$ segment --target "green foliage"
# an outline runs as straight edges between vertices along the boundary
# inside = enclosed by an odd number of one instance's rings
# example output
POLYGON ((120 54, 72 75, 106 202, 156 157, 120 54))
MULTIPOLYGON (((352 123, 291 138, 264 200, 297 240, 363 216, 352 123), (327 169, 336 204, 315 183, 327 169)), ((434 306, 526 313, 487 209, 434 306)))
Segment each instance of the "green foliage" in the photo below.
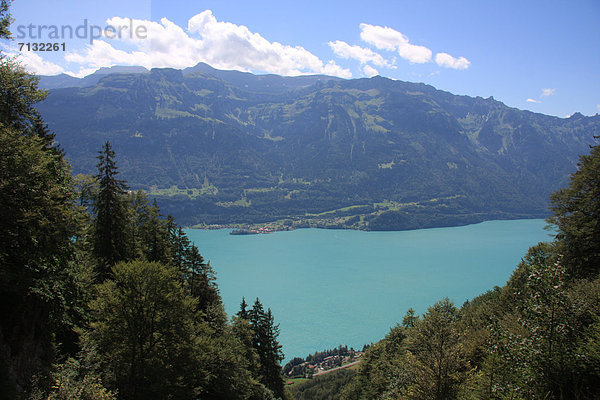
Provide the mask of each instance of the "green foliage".
POLYGON ((189 241, 182 228, 175 225, 171 217, 165 222, 165 226, 167 233, 168 249, 167 254, 170 259, 170 263, 176 267, 180 272, 180 278, 185 291, 190 295, 197 299, 197 309, 208 323, 217 331, 221 331, 226 322, 226 317, 216 282, 216 275, 210 264, 205 262, 203 257, 200 254, 198 248, 189 241))
POLYGON ((99 260, 98 271, 100 279, 104 279, 109 276, 110 268, 118 262, 131 259, 133 255, 127 204, 125 196, 127 187, 124 182, 116 178, 118 171, 115 160, 115 154, 109 142, 106 142, 97 157, 99 161, 97 165, 98 173, 96 177, 99 187, 97 198, 94 204, 94 210, 93 249, 95 257, 99 260))
POLYGON ((383 396, 388 391, 393 390, 406 383, 407 376, 401 367, 405 362, 404 358, 407 352, 406 333, 406 329, 400 326, 396 326, 390 330, 389 334, 381 341, 369 347, 361 359, 356 377, 344 388, 341 398, 346 400, 375 399, 383 396))
POLYGON ((39 114, 33 105, 46 98, 47 93, 38 88, 38 78, 27 73, 22 66, 13 59, 8 58, 0 53, 0 123, 6 128, 11 127, 22 133, 33 134, 39 125, 39 114))
POLYGON ((560 252, 564 257, 564 263, 570 275, 577 278, 593 278, 600 274, 600 222, 600 145, 593 146, 589 155, 582 156, 578 165, 579 169, 572 176, 568 187, 560 190, 551 196, 552 208, 554 216, 548 220, 558 227, 559 232, 557 237, 560 245, 560 252))
POLYGON ((8 10, 12 0, 2 0, 0 3, 0 38, 8 39, 11 38, 11 33, 9 27, 13 20, 8 10))
MULTIPOLYGON (((156 202, 151 204, 143 193, 127 194, 125 183, 118 179, 114 153, 108 141, 100 152, 97 175, 71 177, 69 166, 33 105, 46 95, 37 89, 37 79, 24 71, 17 63, 0 56, 0 240, 0 399, 132 399, 144 398, 274 400, 273 392, 259 382, 259 355, 245 345, 254 339, 254 331, 242 322, 228 325, 216 282, 214 271, 171 218, 162 218, 156 202)), ((8 37, 8 0, 0 2, 0 37, 8 37)), ((277 337, 277 329, 269 310, 261 319, 265 334, 277 337)), ((280 355, 277 342, 273 341, 265 349, 280 355)))
MULTIPOLYGON (((250 374, 256 379, 260 379, 260 358, 255 347, 254 347, 253 342, 255 334, 246 313, 241 312, 233 318, 232 325, 233 334, 242 346, 242 354, 248 364, 247 369, 250 374)), ((244 302, 241 304, 245 304, 245 300, 244 302)))
POLYGON ((247 311, 247 304, 243 298, 240 309, 235 320, 234 330, 238 338, 246 348, 246 352, 254 377, 258 380, 278 398, 284 399, 288 396, 285 390, 281 367, 280 363, 284 357, 277 339, 279 332, 279 325, 275 324, 273 315, 269 308, 266 312, 258 297, 251 309, 247 311))
POLYGON ((429 308, 426 314, 407 333, 408 352, 406 359, 411 371, 408 387, 404 390, 408 397, 418 399, 422 398, 443 399, 456 397, 459 385, 465 379, 465 375, 468 371, 468 366, 463 354, 460 334, 457 330, 458 310, 447 298, 446 299, 429 308))
POLYGON ((406 314, 413 325, 407 326, 398 326, 392 329, 385 339, 370 348, 362 359, 356 379, 344 389, 342 399, 386 399, 390 398, 423 399, 446 399, 455 398, 460 386, 469 370, 464 354, 461 335, 458 329, 459 312, 449 300, 446 299, 435 304, 420 318, 416 318, 412 309, 406 314))
POLYGON ((343 387, 349 383, 356 373, 352 370, 346 369, 332 372, 310 379, 305 382, 291 387, 291 392, 296 400, 337 400, 341 399, 341 392, 343 387))
MULTIPOLYGON (((270 398, 270 393, 252 374, 258 357, 249 357, 245 343, 238 338, 242 329, 238 323, 228 328, 223 318, 221 322, 208 318, 203 310, 198 307, 200 297, 192 295, 178 268, 148 261, 136 261, 117 264, 113 269, 114 279, 107 280, 99 286, 97 298, 91 302, 94 318, 91 324, 91 331, 84 338, 92 347, 96 348, 104 379, 110 387, 118 390, 120 398, 163 398, 168 397, 184 399, 200 398, 221 399, 257 399, 270 398)), ((254 333, 250 330, 246 330, 248 336, 254 333)))
POLYGON ((56 366, 54 373, 52 374, 53 384, 47 400, 117 400, 116 394, 103 386, 101 379, 98 375, 97 371, 92 370, 77 359, 70 358, 62 364, 56 366))
POLYGON ((409 308, 409 309, 404 317, 402 322, 402 326, 406 328, 411 328, 415 326, 419 319, 419 316, 415 314, 415 310, 411 308, 409 308))
POLYGON ((176 269, 153 262, 134 261, 129 263, 120 263, 114 266, 112 272, 115 280, 107 280, 98 287, 98 296, 91 304, 93 319, 88 339, 98 350, 101 364, 109 382, 118 389, 121 397, 125 399, 150 398, 163 398, 168 394, 183 398, 192 398, 198 384, 194 369, 194 347, 197 343, 196 331, 208 327, 196 326, 195 300, 185 294, 179 282, 176 269))
POLYGON ((160 211, 155 200, 151 205, 146 195, 141 191, 139 191, 133 195, 129 206, 134 215, 132 229, 135 243, 137 250, 137 256, 150 261, 160 262, 166 264, 170 262, 170 247, 167 221, 160 218, 160 211))
POLYGON ((74 177, 74 181, 76 189, 78 196, 78 201, 80 206, 85 208, 90 211, 92 206, 97 200, 99 188, 98 182, 95 176, 91 175, 78 174, 74 177))
POLYGON ((599 307, 598 282, 568 282, 564 267, 559 264, 530 266, 530 272, 520 289, 522 296, 516 298, 513 310, 492 318, 488 327, 489 331, 487 346, 488 355, 481 364, 481 368, 476 377, 474 389, 489 396, 498 396, 502 398, 510 398, 516 393, 525 398, 556 396, 560 398, 589 398, 586 394, 597 392, 597 373, 583 360, 594 359, 584 354, 581 347, 591 339, 590 333, 594 328, 590 323, 597 319, 599 307))
MULTIPOLYGON (((32 375, 45 375, 54 357, 54 334, 67 341, 62 333, 71 329, 73 307, 77 305, 76 270, 72 261, 75 248, 73 240, 79 230, 80 212, 76 206, 69 167, 58 148, 52 144, 52 137, 39 120, 33 104, 46 96, 37 89, 37 80, 12 61, 0 56, 0 226, 0 351, 2 355, 0 366, 2 373, 0 392, 8 394, 29 391, 32 375)), ((0 9, 4 16, 8 2, 2 2, 0 9)))

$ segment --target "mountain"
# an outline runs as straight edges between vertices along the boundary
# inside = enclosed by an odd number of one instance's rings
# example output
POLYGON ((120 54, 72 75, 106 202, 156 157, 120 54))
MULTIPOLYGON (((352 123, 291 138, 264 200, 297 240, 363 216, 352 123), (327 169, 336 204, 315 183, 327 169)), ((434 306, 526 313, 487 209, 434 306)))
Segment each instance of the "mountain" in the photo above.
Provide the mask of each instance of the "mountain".
MULTIPOLYGON (((219 70, 201 62, 195 66, 183 69, 184 76, 200 73, 210 75, 233 85, 249 91, 265 93, 283 93, 288 91, 310 86, 320 81, 336 80, 342 79, 323 75, 312 75, 292 77, 285 77, 271 74, 263 75, 255 75, 250 73, 231 70, 219 70)), ((55 76, 41 76, 39 87, 47 90, 74 87, 86 87, 96 85, 103 76, 114 74, 140 74, 149 72, 144 66, 115 66, 101 68, 91 74, 80 79, 63 73, 55 76)))
POLYGON ((492 98, 458 96, 421 83, 396 81, 381 77, 349 80, 322 76, 288 77, 216 70, 204 63, 186 70, 154 69, 146 73, 108 73, 89 86, 54 88, 38 108, 78 173, 95 173, 96 153, 107 139, 114 145, 123 177, 135 189, 143 189, 158 198, 161 208, 186 225, 279 222, 284 225, 338 227, 380 230, 456 225, 491 219, 547 217, 547 195, 565 185, 581 154, 585 154, 600 131, 600 116, 560 118, 511 108, 492 98))
POLYGON ((291 77, 286 77, 272 74, 260 75, 256 75, 245 72, 225 70, 218 70, 204 63, 200 63, 193 67, 184 69, 182 73, 186 76, 196 73, 206 74, 214 77, 246 91, 265 93, 278 94, 311 86, 319 82, 323 82, 331 80, 338 81, 343 79, 340 78, 322 75, 311 75, 291 77))
POLYGON ((146 73, 149 71, 145 68, 140 66, 115 66, 111 67, 104 67, 99 69, 92 74, 81 78, 74 77, 63 73, 55 76, 40 76, 39 88, 48 90, 71 87, 86 87, 95 85, 103 77, 107 75, 119 73, 146 73))

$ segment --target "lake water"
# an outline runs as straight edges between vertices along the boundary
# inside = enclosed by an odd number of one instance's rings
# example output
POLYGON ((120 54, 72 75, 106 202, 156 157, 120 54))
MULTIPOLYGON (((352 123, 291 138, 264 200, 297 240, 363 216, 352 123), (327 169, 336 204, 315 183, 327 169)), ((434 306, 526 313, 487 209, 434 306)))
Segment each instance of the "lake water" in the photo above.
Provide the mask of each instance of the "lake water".
POLYGON ((208 231, 192 229, 185 231, 217 273, 218 283, 227 313, 231 316, 237 312, 243 295, 251 305, 258 296, 266 309, 270 307, 281 330, 280 339, 287 360, 343 344, 361 349, 364 344, 378 341, 397 323, 401 321, 408 308, 412 307, 420 314, 436 301, 448 296, 458 307, 466 300, 505 283, 529 247, 539 242, 553 239, 543 228, 547 224, 542 220, 514 220, 510 221, 490 221, 469 226, 394 232, 365 232, 361 231, 306 229, 262 235, 234 236, 227 230, 208 231))

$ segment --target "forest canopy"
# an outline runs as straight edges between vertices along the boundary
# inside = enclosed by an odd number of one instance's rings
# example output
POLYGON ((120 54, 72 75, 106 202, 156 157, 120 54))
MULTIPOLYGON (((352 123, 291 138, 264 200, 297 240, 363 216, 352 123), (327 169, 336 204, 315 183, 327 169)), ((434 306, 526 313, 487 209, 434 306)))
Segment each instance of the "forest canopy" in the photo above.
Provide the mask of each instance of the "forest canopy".
POLYGON ((97 174, 72 176, 70 166, 34 107, 46 94, 37 88, 37 78, 27 73, 15 60, 1 55, 0 65, 0 290, 0 398, 99 399, 198 399, 251 399, 288 398, 283 386, 280 363, 283 357, 277 340, 278 330, 270 310, 264 311, 258 298, 251 313, 228 321, 219 292, 214 271, 172 218, 162 216, 159 207, 142 192, 129 191, 125 182, 120 181, 116 155, 107 141, 98 154, 97 174))

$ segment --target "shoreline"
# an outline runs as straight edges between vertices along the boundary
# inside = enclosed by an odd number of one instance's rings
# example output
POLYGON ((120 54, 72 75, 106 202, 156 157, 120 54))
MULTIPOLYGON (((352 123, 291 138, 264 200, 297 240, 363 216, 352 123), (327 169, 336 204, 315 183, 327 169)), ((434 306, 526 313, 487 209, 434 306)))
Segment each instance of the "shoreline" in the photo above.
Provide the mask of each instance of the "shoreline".
POLYGON ((316 229, 331 230, 352 231, 375 232, 398 232, 445 228, 460 227, 474 225, 495 221, 510 221, 533 220, 546 220, 546 218, 536 217, 528 218, 493 218, 472 222, 456 224, 443 224, 432 226, 415 227, 408 228, 379 230, 359 229, 350 227, 330 226, 321 226, 317 224, 302 224, 302 226, 289 226, 279 227, 273 223, 255 224, 225 224, 203 225, 186 226, 184 229, 193 229, 209 231, 212 230, 230 230, 237 233, 229 233, 232 235, 241 235, 239 236, 262 234, 267 234, 279 232, 293 231, 299 229, 316 229))

